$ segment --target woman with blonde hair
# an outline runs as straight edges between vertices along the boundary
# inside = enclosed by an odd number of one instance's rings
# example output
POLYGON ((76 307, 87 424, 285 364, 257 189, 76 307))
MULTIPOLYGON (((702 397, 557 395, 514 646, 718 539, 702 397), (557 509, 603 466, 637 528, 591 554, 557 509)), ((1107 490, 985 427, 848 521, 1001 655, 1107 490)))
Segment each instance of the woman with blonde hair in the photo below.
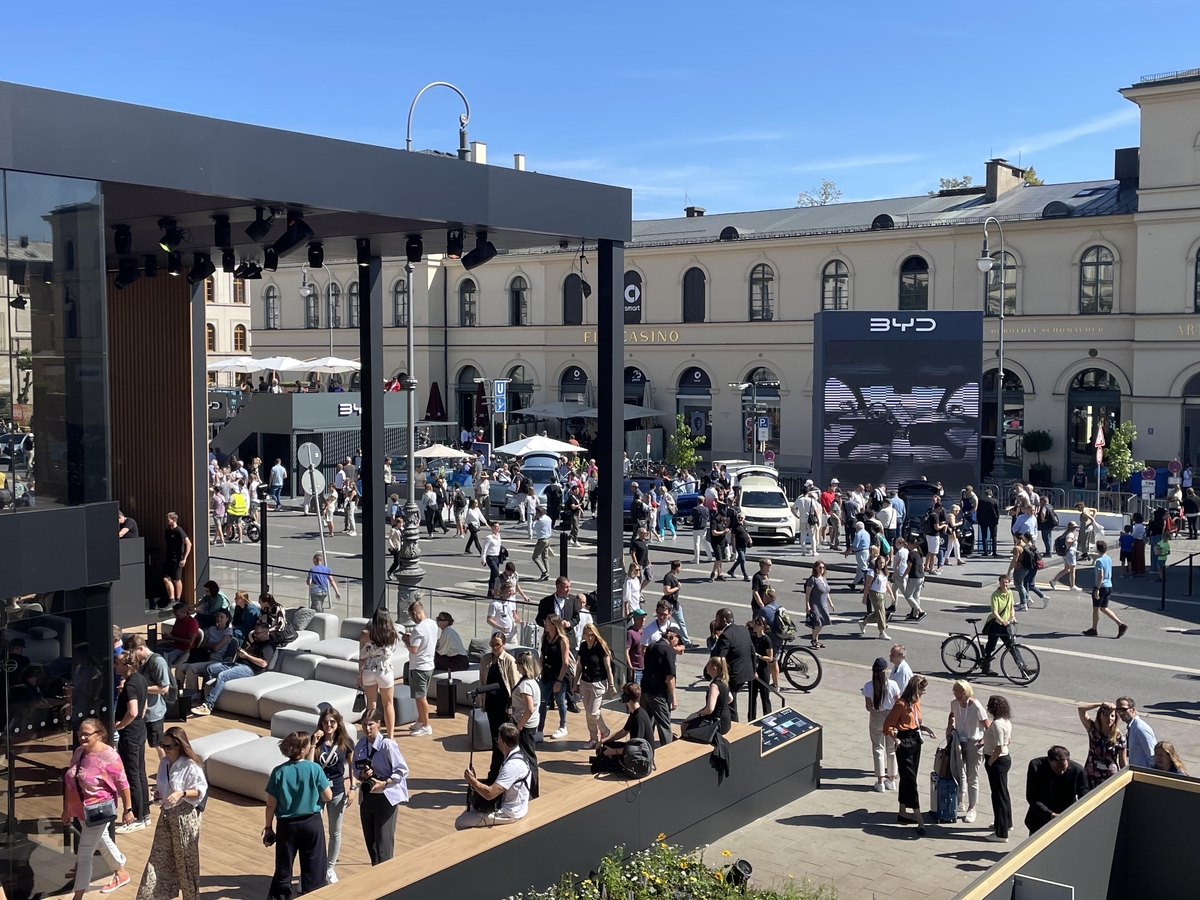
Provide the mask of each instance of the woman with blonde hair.
POLYGON ((552 700, 558 709, 559 726, 550 737, 559 741, 567 736, 567 699, 570 687, 569 676, 571 653, 568 640, 558 614, 550 614, 544 621, 540 655, 541 665, 541 683, 540 714, 537 732, 539 736, 543 734, 549 705, 552 700))
POLYGON ((1089 789, 1093 789, 1117 773, 1127 765, 1126 738, 1120 733, 1115 703, 1105 702, 1080 705, 1077 710, 1081 723, 1088 735, 1089 746, 1084 768, 1089 789), (1095 719, 1088 718, 1087 712, 1097 709, 1095 719))
POLYGON ((1154 769, 1161 771, 1188 776, 1188 773, 1173 744, 1165 741, 1159 741, 1154 748, 1154 769))
POLYGON ((709 680, 704 707, 685 721, 682 730, 684 736, 691 730, 715 723, 718 734, 726 734, 731 726, 731 714, 728 664, 724 657, 711 657, 706 664, 704 671, 709 680))
POLYGON ((604 696, 616 694, 612 666, 612 653, 592 621, 583 626, 582 640, 578 650, 579 672, 579 688, 589 732, 589 740, 584 746, 589 750, 608 738, 610 731, 603 718, 601 706, 604 696))
POLYGON ((963 565, 964 561, 961 556, 958 528, 961 522, 961 505, 953 504, 948 512, 947 521, 948 529, 946 534, 948 549, 945 556, 944 564, 948 564, 951 559, 955 560, 957 565, 963 565))
POLYGON ((98 718, 86 718, 80 722, 77 733, 78 745, 64 774, 63 782, 64 788, 62 821, 65 826, 78 819, 80 831, 76 867, 71 875, 74 879, 74 900, 82 900, 91 882, 94 854, 98 848, 114 872, 112 879, 101 890, 107 894, 129 883, 131 877, 125 866, 126 859, 109 836, 108 829, 114 819, 127 825, 135 823, 129 783, 122 762, 115 749, 107 743, 108 731, 98 718), (118 799, 123 812, 118 815, 118 799))
POLYGON ((516 670, 519 677, 512 691, 512 719, 519 732, 519 746, 531 766, 531 774, 529 787, 531 800, 539 796, 539 780, 536 747, 537 739, 540 734, 538 727, 542 688, 539 680, 541 669, 538 661, 530 651, 523 651, 516 658, 516 670))
POLYGON ((207 781, 199 759, 193 750, 187 733, 180 727, 174 726, 166 730, 160 744, 164 757, 159 764, 156 781, 162 810, 156 825, 151 850, 135 900, 173 900, 180 893, 185 900, 197 900, 199 893, 200 864, 199 859, 200 815, 198 808, 208 791, 207 781))
POLYGON ((957 740, 960 753, 956 779, 963 789, 959 799, 959 808, 965 822, 972 823, 976 818, 976 806, 978 797, 984 735, 991 723, 990 717, 981 703, 974 698, 972 685, 964 680, 956 680, 952 687, 954 698, 950 706, 946 734, 947 738, 957 740))

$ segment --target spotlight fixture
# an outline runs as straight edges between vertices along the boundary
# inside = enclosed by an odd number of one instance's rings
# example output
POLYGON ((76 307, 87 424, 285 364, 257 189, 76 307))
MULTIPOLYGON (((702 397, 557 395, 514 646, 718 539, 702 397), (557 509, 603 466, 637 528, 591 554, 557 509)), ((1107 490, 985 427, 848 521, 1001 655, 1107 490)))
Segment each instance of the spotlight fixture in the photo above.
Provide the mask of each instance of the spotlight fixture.
POLYGON ((590 298, 592 292, 592 288, 589 282, 581 276, 581 287, 582 293, 585 299, 590 298))
POLYGON ((222 251, 222 271, 226 273, 234 273, 236 266, 236 257, 234 249, 227 248, 222 251))
POLYGON ((262 278, 262 268, 255 261, 243 261, 234 272, 234 278, 240 280, 257 280, 262 278))
POLYGON ((272 247, 266 245, 263 249, 264 255, 264 259, 263 268, 270 271, 276 271, 278 264, 278 252, 272 247))
POLYGON ((113 225, 114 237, 114 248, 116 255, 120 257, 127 256, 131 253, 132 247, 132 239, 130 226, 122 224, 113 225))
POLYGON ((463 229, 450 229, 447 233, 447 247, 446 254, 448 258, 457 260, 461 258, 463 253, 464 239, 463 229))
POLYGON ((182 253, 179 251, 173 251, 168 254, 168 261, 167 270, 169 275, 174 276, 179 276, 182 272, 182 253))
POLYGON ((584 299, 589 299, 592 293, 592 288, 585 275, 586 258, 585 251, 585 243, 581 241, 579 260, 579 264, 581 284, 581 289, 584 299))
POLYGON ((25 310, 27 307, 27 302, 24 296, 18 293, 16 296, 9 300, 9 306, 14 309, 21 310, 25 310))
POLYGON ((462 258, 462 264, 465 270, 471 270, 480 266, 493 259, 497 254, 496 248, 487 238, 487 230, 482 230, 476 233, 476 247, 462 258))
POLYGON ((53 263, 48 262, 43 265, 42 276, 44 284, 50 285, 53 284, 53 273, 54 275, 53 263))
POLYGON ((153 254, 149 254, 144 257, 143 264, 144 273, 147 278, 156 278, 158 273, 158 261, 157 256, 153 254))
POLYGON ((256 216, 255 221, 246 228, 245 232, 252 242, 258 243, 263 240, 270 231, 273 225, 275 214, 272 210, 268 218, 264 218, 264 207, 255 207, 256 216))
POLYGON ((118 267, 118 273, 114 281, 116 288, 122 290, 138 280, 141 274, 139 270, 137 259, 132 257, 124 257, 119 260, 118 267))
MULTIPOLYGON (((406 242, 406 258, 409 263, 416 263, 420 262, 423 256, 423 241, 421 235, 410 235, 406 242)), ((459 247, 461 253, 461 232, 459 247)))
POLYGON ((159 246, 165 251, 169 253, 175 251, 184 240, 184 232, 177 227, 176 219, 170 217, 163 217, 158 222, 158 226, 165 232, 159 242, 159 246))
POLYGON ((314 232, 303 219, 300 210, 289 209, 287 213, 287 231, 273 244, 273 248, 281 259, 302 243, 314 237, 314 232))
POLYGON ((205 252, 197 252, 193 254, 193 264, 191 269, 187 275, 187 281, 189 285, 194 285, 208 278, 215 272, 216 268, 211 259, 210 255, 205 252))
POLYGON ((228 215, 218 215, 213 216, 214 224, 214 239, 213 243, 215 247, 224 249, 232 247, 232 241, 230 221, 228 215))
POLYGON ((313 242, 308 245, 308 250, 307 257, 309 266, 316 268, 321 268, 324 263, 324 252, 322 242, 313 242))
POLYGON ((369 266, 371 253, 371 243, 369 238, 356 238, 356 259, 359 267, 369 266))

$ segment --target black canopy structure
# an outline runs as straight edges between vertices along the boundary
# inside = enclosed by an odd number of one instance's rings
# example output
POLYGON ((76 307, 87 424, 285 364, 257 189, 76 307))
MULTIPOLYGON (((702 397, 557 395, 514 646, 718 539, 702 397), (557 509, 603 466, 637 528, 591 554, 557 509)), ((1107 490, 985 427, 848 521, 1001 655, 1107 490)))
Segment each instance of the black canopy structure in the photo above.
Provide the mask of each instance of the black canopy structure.
MULTIPOLYGON (((625 189, 480 164, 443 155, 373 146, 0 82, 0 170, 95 181, 101 186, 108 341, 106 383, 112 430, 110 500, 138 496, 156 532, 164 511, 189 504, 193 524, 206 522, 204 305, 199 282, 179 301, 185 279, 165 275, 173 261, 162 244, 182 254, 183 271, 222 263, 222 250, 232 250, 236 259, 270 267, 271 247, 286 259, 303 258, 309 243, 319 242, 325 261, 358 261, 361 289, 360 350, 362 384, 361 423, 364 450, 370 459, 383 459, 383 386, 381 257, 403 257, 417 236, 424 254, 445 254, 451 230, 465 237, 466 249, 489 241, 499 252, 583 241, 597 244, 598 382, 602 384, 599 438, 591 448, 599 465, 603 508, 620 511, 622 435, 621 372, 623 247, 631 232, 631 192, 625 189), (124 290, 115 290, 122 258, 145 273, 124 290), (188 435, 169 428, 170 415, 184 406, 192 417, 188 435), (159 276, 153 279, 142 260, 153 257, 159 276)), ((364 523, 364 611, 368 614, 385 599, 382 518, 370 515, 364 523)), ((609 619, 613 572, 620 569, 620 514, 605 519, 600 536, 598 621, 609 619)), ((364 467, 364 493, 375 497, 381 465, 364 467)), ((206 561, 198 554, 191 575, 198 575, 206 561)))

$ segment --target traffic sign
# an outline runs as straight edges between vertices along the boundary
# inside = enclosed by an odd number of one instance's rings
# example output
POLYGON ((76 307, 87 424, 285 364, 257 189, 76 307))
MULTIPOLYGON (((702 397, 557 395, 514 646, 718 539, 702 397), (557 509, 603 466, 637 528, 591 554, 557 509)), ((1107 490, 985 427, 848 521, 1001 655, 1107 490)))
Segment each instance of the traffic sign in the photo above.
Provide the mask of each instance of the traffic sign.
POLYGON ((759 416, 757 419, 757 441, 771 441, 771 422, 769 416, 759 416))
POLYGON ((1153 467, 1147 466, 1141 473, 1143 480, 1154 480, 1156 477, 1156 471, 1153 467))
POLYGON ((1103 460, 1103 448, 1097 447, 1095 451, 1095 461, 1098 466, 1102 464, 1103 460))
POLYGON ((769 463, 774 461, 775 457, 775 453, 771 450, 767 450, 764 454, 764 460, 769 463))
MULTIPOLYGON (((494 394, 494 411, 497 413, 506 413, 507 403, 506 395, 500 393, 494 394)), ((501 383, 497 383, 498 386, 501 383)))
POLYGON ((315 443, 309 442, 304 442, 297 450, 297 459, 301 467, 306 468, 314 468, 320 466, 322 459, 322 454, 320 449, 315 443))
POLYGON ((1167 465, 1168 471, 1173 475, 1179 475, 1183 468, 1181 462, 1177 460, 1171 460, 1167 465))
POLYGON ((498 398, 501 397, 506 396, 506 387, 508 382, 505 380, 496 380, 494 383, 494 396, 498 398))
POLYGON ((302 472, 300 477, 301 487, 304 493, 311 495, 320 495, 324 490, 326 486, 326 480, 323 474, 319 470, 313 469, 307 469, 302 472))
POLYGON ((1106 446, 1103 427, 1102 424, 1098 426, 1096 437, 1094 442, 1094 446, 1102 448, 1106 446))

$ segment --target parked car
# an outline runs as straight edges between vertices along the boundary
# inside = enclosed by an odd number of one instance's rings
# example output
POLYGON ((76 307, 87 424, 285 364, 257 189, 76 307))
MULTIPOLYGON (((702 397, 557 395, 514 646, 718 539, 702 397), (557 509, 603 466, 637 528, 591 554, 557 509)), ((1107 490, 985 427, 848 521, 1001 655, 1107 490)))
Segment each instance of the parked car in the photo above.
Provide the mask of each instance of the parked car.
MULTIPOLYGON (((561 482, 558 472, 559 459, 556 455, 544 454, 531 454, 520 461, 521 473, 532 481, 538 503, 544 505, 546 501, 545 495, 546 487, 553 482, 561 482)), ((511 483, 492 481, 489 488, 488 506, 493 515, 516 516, 516 498, 509 490, 511 483)))
POLYGON ((13 433, 0 435, 0 469, 8 471, 13 469, 23 471, 25 470, 27 453, 33 450, 34 442, 34 436, 30 433, 13 433))
POLYGON ((757 474, 739 474, 738 484, 741 490, 740 499, 740 510, 744 514, 746 527, 754 537, 776 537, 788 542, 794 541, 798 535, 800 523, 792 510, 787 496, 774 477, 757 474))
MULTIPOLYGON (((626 521, 630 521, 630 511, 633 497, 632 484, 636 481, 645 494, 655 483, 655 478, 643 476, 636 478, 625 478, 623 485, 623 516, 626 521)), ((703 500, 702 495, 695 492, 682 492, 679 488, 669 492, 675 497, 678 511, 677 516, 689 515, 692 509, 703 500)))

